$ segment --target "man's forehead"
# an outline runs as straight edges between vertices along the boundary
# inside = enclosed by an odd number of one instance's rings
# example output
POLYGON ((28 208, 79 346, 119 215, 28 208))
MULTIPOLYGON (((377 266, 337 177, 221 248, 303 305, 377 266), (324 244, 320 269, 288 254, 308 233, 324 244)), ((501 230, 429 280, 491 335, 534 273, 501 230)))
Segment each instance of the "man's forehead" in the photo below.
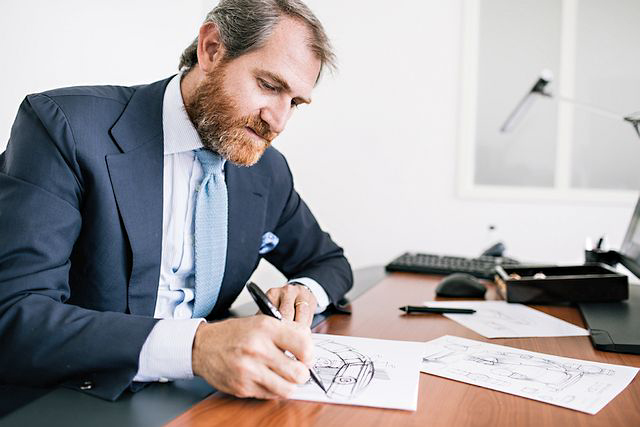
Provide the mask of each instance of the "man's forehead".
POLYGON ((311 33, 307 26, 293 18, 283 18, 276 26, 273 32, 262 47, 246 55, 256 60, 254 68, 277 77, 289 86, 293 92, 302 92, 295 95, 310 97, 311 92, 317 81, 320 70, 320 60, 312 49, 309 44, 311 33))

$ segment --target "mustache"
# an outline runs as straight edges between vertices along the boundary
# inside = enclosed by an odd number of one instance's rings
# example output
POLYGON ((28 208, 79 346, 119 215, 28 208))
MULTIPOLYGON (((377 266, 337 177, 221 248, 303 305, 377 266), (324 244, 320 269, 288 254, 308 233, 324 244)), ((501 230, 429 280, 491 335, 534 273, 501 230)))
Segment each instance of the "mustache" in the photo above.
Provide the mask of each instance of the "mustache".
POLYGON ((244 126, 251 128, 256 134, 265 140, 270 143, 278 136, 278 133, 272 131, 268 123, 267 123, 258 116, 249 116, 245 121, 244 126))

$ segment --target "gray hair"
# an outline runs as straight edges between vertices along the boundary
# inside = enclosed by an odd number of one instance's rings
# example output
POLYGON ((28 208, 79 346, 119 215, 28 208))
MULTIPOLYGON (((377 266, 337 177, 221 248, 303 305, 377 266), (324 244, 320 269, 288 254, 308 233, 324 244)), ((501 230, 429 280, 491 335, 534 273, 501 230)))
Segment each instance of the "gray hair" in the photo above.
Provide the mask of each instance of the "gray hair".
MULTIPOLYGON (((262 47, 283 15, 298 19, 308 27, 312 35, 309 46, 321 62, 321 70, 326 67, 336 69, 335 56, 328 38, 321 23, 309 8, 301 0, 221 0, 217 6, 207 14, 204 23, 214 23, 219 31, 222 43, 226 51, 225 59, 233 59, 262 47)), ((184 51, 181 56, 179 66, 180 70, 188 71, 198 63, 197 54, 198 37, 184 51)))

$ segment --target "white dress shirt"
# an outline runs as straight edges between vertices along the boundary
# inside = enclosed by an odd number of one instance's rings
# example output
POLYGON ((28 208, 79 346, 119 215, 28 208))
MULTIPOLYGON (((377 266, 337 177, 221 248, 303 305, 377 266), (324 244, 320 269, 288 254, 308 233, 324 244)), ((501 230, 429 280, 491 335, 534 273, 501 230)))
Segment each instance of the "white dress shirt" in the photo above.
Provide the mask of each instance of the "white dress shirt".
MULTIPOLYGON (((163 167, 163 232, 160 277, 154 316, 159 319, 144 343, 139 358, 139 368, 134 380, 144 382, 192 378, 192 346, 197 327, 204 319, 192 319, 195 289, 194 238, 194 213, 196 198, 196 190, 203 178, 203 171, 194 151, 204 147, 185 110, 180 88, 180 75, 176 75, 168 84, 163 99, 164 162, 163 167)), ((309 278, 299 278, 292 280, 306 286, 312 291, 318 303, 317 313, 322 311, 330 304, 327 294, 317 282, 309 278)))

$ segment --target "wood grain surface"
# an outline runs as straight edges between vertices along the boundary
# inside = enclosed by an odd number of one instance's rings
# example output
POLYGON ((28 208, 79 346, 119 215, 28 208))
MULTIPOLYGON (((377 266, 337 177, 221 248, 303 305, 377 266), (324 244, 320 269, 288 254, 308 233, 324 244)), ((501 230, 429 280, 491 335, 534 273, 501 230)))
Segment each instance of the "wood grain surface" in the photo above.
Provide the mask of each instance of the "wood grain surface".
MULTIPOLYGON (((249 399, 239 399, 219 393, 210 396, 168 424, 172 427, 221 426, 384 426, 396 425, 403 426, 594 426, 640 426, 640 380, 637 376, 628 387, 595 416, 447 379, 420 373, 418 410, 414 412, 286 400, 278 401, 264 401, 249 399)), ((549 354, 600 362, 640 367, 640 356, 598 351, 592 346, 588 337, 495 339, 489 340, 439 314, 405 315, 397 308, 406 305, 418 305, 427 300, 435 299, 434 289, 441 277, 406 273, 396 273, 390 275, 355 301, 352 305, 352 315, 335 315, 316 328, 313 332, 396 340, 426 341, 445 335, 452 335, 549 354)), ((584 327, 584 323, 578 310, 569 306, 532 306, 546 313, 584 327)), ((486 299, 498 299, 491 283, 486 299)))

